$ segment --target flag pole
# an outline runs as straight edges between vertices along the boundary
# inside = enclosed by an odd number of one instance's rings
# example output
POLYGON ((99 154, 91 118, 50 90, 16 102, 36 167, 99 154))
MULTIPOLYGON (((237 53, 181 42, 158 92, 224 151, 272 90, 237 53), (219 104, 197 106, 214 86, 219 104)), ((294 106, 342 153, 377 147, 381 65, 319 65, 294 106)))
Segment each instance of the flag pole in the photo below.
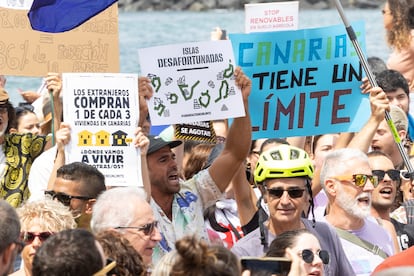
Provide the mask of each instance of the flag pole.
MULTIPOLYGON (((362 51, 358 42, 357 37, 352 27, 346 17, 342 6, 339 0, 334 0, 336 7, 346 29, 348 35, 353 45, 366 74, 369 81, 372 87, 377 87, 378 85, 374 76, 362 51)), ((414 172, 414 169, 410 161, 407 153, 402 143, 394 123, 388 111, 386 109, 385 114, 385 119, 392 133, 394 140, 403 159, 404 163, 410 174, 414 172)))

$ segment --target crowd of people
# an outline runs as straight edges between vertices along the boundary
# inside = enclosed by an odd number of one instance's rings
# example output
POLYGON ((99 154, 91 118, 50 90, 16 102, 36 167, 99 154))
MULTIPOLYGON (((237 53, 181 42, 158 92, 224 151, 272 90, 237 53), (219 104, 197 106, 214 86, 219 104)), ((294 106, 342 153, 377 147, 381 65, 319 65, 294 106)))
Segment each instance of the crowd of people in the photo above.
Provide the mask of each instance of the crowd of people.
MULTIPOLYGON (((62 121, 62 81, 59 74, 49 74, 45 79, 45 85, 54 101, 45 101, 56 116, 53 120, 37 113, 30 104, 35 100, 32 93, 21 93, 28 104, 17 107, 13 106, 6 91, 6 77, 0 76, 0 170, 0 275, 86 275, 235 275, 329 275, 412 275, 414 262, 414 172, 410 170, 414 133, 414 121, 410 112, 414 79, 414 7, 409 0, 387 0, 383 8, 384 26, 387 31, 387 42, 394 51, 387 62, 372 56, 368 61, 378 83, 376 88, 366 81, 361 82, 361 93, 369 93, 371 115, 358 133, 332 133, 306 137, 264 138, 253 140, 249 109, 249 98, 252 88, 251 80, 238 66, 234 72, 235 82, 242 94, 245 116, 233 119, 230 125, 227 120, 211 121, 218 139, 214 142, 197 142, 189 140, 178 140, 165 134, 155 136, 150 133, 147 100, 153 96, 151 81, 145 77, 138 78, 140 118, 133 143, 140 151, 143 187, 114 187, 107 183, 103 174, 93 166, 81 162, 65 163, 65 147, 70 139, 70 124, 62 121), (387 111, 396 129, 390 128, 386 116, 387 111), (398 147, 396 140, 400 140, 404 148, 398 147)), ((227 39, 218 28, 211 37, 215 39, 227 39)))

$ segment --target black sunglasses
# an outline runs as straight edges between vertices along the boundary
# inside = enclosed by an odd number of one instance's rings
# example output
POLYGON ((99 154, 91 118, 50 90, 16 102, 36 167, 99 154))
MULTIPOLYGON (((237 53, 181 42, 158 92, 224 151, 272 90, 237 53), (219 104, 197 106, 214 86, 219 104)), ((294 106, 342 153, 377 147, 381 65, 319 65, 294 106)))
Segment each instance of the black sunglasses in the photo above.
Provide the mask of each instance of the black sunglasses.
POLYGON ((153 232, 156 227, 158 227, 158 221, 154 221, 152 222, 139 227, 127 226, 119 226, 114 228, 117 229, 135 229, 139 231, 142 231, 146 236, 150 236, 153 232))
POLYGON ((21 234, 21 238, 25 244, 31 244, 37 236, 42 243, 55 233, 49 232, 42 232, 38 233, 32 232, 24 232, 21 234))
POLYGON ((52 199, 55 199, 62 203, 62 204, 69 207, 72 199, 89 200, 94 198, 93 197, 81 196, 74 196, 68 195, 64 193, 57 193, 53 191, 45 191, 45 195, 48 195, 52 197, 52 199))
MULTIPOLYGON (((308 249, 304 249, 300 254, 301 255, 303 260, 307 263, 310 264, 313 262, 314 258, 314 252, 308 249)), ((319 250, 317 253, 320 259, 322 260, 323 264, 328 264, 330 259, 328 251, 324 250, 319 250)))
POLYGON ((274 188, 270 188, 266 190, 270 193, 268 194, 276 198, 281 198, 284 192, 286 191, 291 198, 298 198, 302 197, 305 190, 306 189, 294 188, 290 189, 274 188))
POLYGON ((372 170, 372 174, 375 176, 377 176, 379 182, 383 180, 386 173, 390 178, 391 180, 395 181, 399 181, 400 179, 400 172, 399 170, 391 169, 386 171, 382 170, 372 170))
POLYGON ((21 105, 23 106, 19 106, 15 107, 15 111, 16 115, 18 115, 23 112, 26 111, 30 112, 34 112, 34 106, 30 105, 21 105))

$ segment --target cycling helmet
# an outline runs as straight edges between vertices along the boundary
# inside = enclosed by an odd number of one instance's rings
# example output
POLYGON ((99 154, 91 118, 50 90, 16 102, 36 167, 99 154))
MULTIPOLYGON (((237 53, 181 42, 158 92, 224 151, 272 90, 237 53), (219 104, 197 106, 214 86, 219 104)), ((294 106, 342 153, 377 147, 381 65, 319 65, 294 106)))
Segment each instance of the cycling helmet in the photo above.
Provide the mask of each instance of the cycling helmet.
POLYGON ((313 178, 314 168, 307 152, 299 148, 288 145, 280 145, 277 147, 266 151, 261 154, 257 163, 254 175, 254 179, 256 183, 260 183, 269 178, 281 178, 306 177, 313 178))

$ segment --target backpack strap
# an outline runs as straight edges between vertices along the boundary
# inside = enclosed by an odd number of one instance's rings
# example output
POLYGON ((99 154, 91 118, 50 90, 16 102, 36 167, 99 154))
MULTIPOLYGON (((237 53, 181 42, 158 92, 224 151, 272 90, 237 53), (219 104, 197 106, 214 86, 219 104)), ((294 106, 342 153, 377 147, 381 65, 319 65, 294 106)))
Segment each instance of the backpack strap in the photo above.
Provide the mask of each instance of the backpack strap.
POLYGON ((384 259, 388 257, 387 253, 384 252, 380 247, 362 239, 355 235, 345 230, 334 227, 337 233, 340 237, 349 241, 365 249, 370 252, 383 258, 384 259))

